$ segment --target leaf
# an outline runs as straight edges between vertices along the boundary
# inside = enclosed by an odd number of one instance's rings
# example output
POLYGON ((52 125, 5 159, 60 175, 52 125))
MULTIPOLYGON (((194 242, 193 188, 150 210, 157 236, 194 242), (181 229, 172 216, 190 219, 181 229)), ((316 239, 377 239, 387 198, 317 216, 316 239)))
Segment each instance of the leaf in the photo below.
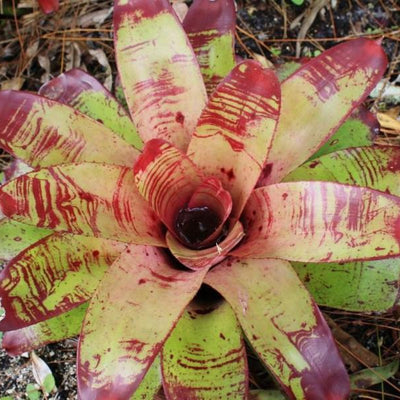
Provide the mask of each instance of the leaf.
POLYGON ((79 305, 90 299, 105 271, 124 249, 126 245, 122 243, 103 239, 72 235, 52 235, 41 240, 30 247, 13 259, 0 274, 0 295, 6 314, 4 319, 0 323, 0 330, 15 330, 54 317, 79 305))
POLYGON ((233 202, 232 218, 238 218, 247 200, 257 181, 268 153, 279 114, 280 102, 280 92, 278 80, 272 70, 265 70, 256 61, 245 61, 234 68, 228 76, 218 87, 212 95, 207 106, 202 113, 188 149, 188 155, 205 175, 211 175, 217 177, 231 194, 233 202))
POLYGON ((172 236, 170 232, 167 232, 166 237, 168 248, 176 259, 185 266, 193 270, 212 267, 224 259, 225 259, 228 254, 241 240, 245 235, 245 234, 242 224, 238 221, 233 227, 228 234, 221 242, 216 240, 214 244, 206 249, 194 250, 188 248, 172 236))
POLYGON ((195 0, 191 6, 182 24, 196 55, 203 77, 208 94, 212 93, 218 84, 231 70, 236 65, 234 48, 235 42, 236 13, 234 1, 230 0, 226 0, 211 2, 207 0, 195 0))
POLYGON ((134 394, 129 400, 157 400, 156 396, 160 389, 162 385, 161 379, 160 356, 157 356, 154 360, 146 374, 134 394))
POLYGON ((249 394, 249 400, 285 400, 285 398, 281 392, 277 390, 251 390, 249 394))
POLYGON ((363 106, 359 106, 329 139, 317 152, 313 154, 310 160, 312 160, 326 154, 351 147, 372 146, 375 137, 379 132, 379 124, 377 118, 363 106))
POLYGON ((82 70, 76 69, 72 69, 51 80, 40 88, 39 94, 55 101, 68 105, 101 123, 111 130, 137 149, 141 149, 143 145, 129 116, 123 107, 117 101, 111 93, 93 77, 82 70))
POLYGON ((134 393, 164 342, 177 322, 187 305, 197 292, 202 282, 206 269, 194 272, 190 272, 173 268, 167 255, 160 249, 153 247, 131 245, 111 267, 103 279, 91 301, 84 323, 78 353, 78 386, 82 398, 127 398, 134 393))
POLYGON ((220 220, 216 230, 220 230, 231 212, 232 202, 229 192, 225 190, 216 178, 205 178, 194 164, 186 155, 170 144, 160 139, 154 139, 146 143, 144 150, 134 166, 135 181, 141 195, 151 204, 152 208, 168 228, 170 232, 177 236, 176 221, 179 211, 189 207, 207 206, 219 215, 220 220))
POLYGON ((209 399, 211 394, 214 399, 245 399, 247 392, 247 364, 245 347, 240 328, 235 316, 230 307, 225 301, 215 305, 197 303, 193 301, 187 309, 163 347, 162 354, 162 365, 164 388, 167 398, 171 400, 186 400, 209 399))
POLYGON ((46 363, 39 357, 34 353, 36 352, 31 352, 30 358, 31 362, 33 375, 36 382, 42 389, 44 393, 51 393, 55 388, 56 390, 55 381, 52 372, 46 363))
POLYGON ((319 400, 324 399, 346 399, 349 391, 349 381, 346 370, 340 358, 330 331, 319 310, 287 261, 268 259, 240 259, 231 258, 224 261, 207 274, 205 282, 219 292, 230 304, 237 317, 248 340, 255 351, 279 382, 287 395, 291 399, 319 400))
MULTIPOLYGON (((293 263, 294 268, 309 290, 318 304, 348 310, 369 312, 373 311, 378 312, 389 311, 394 305, 399 292, 395 284, 400 276, 400 266, 399 259, 393 258, 388 260, 351 263, 334 263, 312 264, 293 263)), ((335 152, 306 163, 289 174, 284 180, 291 181, 335 181, 348 184, 364 186, 396 195, 400 195, 399 175, 398 168, 400 157, 400 149, 396 147, 381 146, 348 149, 335 152)))
POLYGON ((366 187, 395 195, 400 197, 400 187, 399 183, 400 169, 400 148, 393 146, 374 146, 372 147, 363 147, 346 149, 325 155, 312 161, 307 162, 290 173, 285 179, 285 181, 330 181, 359 186, 366 187))
POLYGON ((142 243, 164 246, 164 235, 162 225, 147 203, 136 189, 132 170, 125 167, 95 163, 81 163, 79 164, 69 164, 41 169, 25 175, 7 183, 0 188, 0 208, 5 215, 17 221, 58 231, 97 237, 101 237, 133 243, 142 243))
POLYGON ((51 230, 39 228, 29 225, 17 222, 5 217, 0 219, 0 261, 9 261, 19 253, 29 246, 41 239, 53 233, 51 230))
POLYGON ((353 374, 350 376, 350 380, 352 389, 362 389, 367 388, 374 385, 379 384, 394 376, 399 369, 399 359, 395 359, 395 360, 388 364, 384 366, 372 368, 368 368, 353 374))
POLYGON ((32 384, 28 384, 26 387, 26 394, 27 394, 29 399, 32 400, 39 400, 41 396, 41 394, 39 390, 32 384))
POLYGON ((2 347, 9 355, 13 356, 42 347, 50 343, 57 342, 78 335, 80 332, 83 320, 87 307, 88 303, 84 303, 66 312, 52 318, 24 328, 12 331, 5 332, 2 343, 2 347))
POLYGON ((303 66, 282 83, 281 115, 270 153, 259 186, 278 182, 291 171, 308 159, 334 133, 350 114, 366 97, 382 76, 388 63, 386 57, 378 42, 363 38, 359 38, 336 46, 326 51, 303 66))
POLYGON ((127 2, 123 0, 116 0, 114 7, 114 30, 116 57, 122 84, 132 118, 144 142, 156 137, 167 140, 182 150, 186 149, 200 113, 204 107, 207 98, 199 67, 192 49, 181 25, 170 6, 168 0, 157 0, 150 3, 146 0, 134 0, 127 2))
POLYGON ((2 112, 0 116, 0 147, 33 167, 43 167, 57 164, 84 161, 104 162, 131 167, 139 152, 102 124, 82 114, 68 106, 43 97, 25 92, 7 91, 0 91, 0 108, 2 112))
POLYGON ((345 310, 365 312, 388 312, 396 305, 399 294, 398 282, 400 275, 400 258, 390 258, 383 260, 363 261, 351 263, 328 263, 308 264, 292 262, 292 266, 315 300, 318 304, 345 310))
POLYGON ((247 227, 245 240, 240 247, 232 252, 235 256, 241 256, 282 258, 293 261, 312 262, 341 262, 384 258, 398 256, 400 252, 400 198, 370 189, 328 182, 290 182, 272 185, 256 189, 250 198, 243 215, 243 224, 247 227))

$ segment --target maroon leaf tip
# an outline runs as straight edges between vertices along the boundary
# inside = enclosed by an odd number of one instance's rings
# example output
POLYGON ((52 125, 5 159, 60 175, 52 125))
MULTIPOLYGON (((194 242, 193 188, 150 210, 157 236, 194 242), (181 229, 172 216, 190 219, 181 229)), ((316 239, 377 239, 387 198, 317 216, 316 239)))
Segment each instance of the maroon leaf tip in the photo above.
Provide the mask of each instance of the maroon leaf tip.
POLYGON ((208 0, 195 0, 189 10, 183 22, 183 27, 187 33, 195 33, 208 30, 215 29, 219 30, 221 32, 226 32, 230 30, 234 30, 236 21, 235 5, 233 0, 216 0, 212 1, 208 0))

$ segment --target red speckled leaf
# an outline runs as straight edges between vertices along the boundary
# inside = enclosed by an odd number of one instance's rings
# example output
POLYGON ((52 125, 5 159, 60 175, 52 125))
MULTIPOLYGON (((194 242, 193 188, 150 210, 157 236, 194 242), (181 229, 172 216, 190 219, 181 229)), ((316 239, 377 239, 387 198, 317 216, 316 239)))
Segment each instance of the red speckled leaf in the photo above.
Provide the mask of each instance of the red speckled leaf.
POLYGON ((84 303, 67 312, 52 318, 24 328, 12 331, 5 332, 2 341, 2 347, 8 354, 13 356, 45 346, 47 344, 63 340, 75 336, 79 335, 81 327, 88 303, 84 303))
POLYGON ((8 91, 0 91, 0 98, 0 147, 16 157, 21 159, 33 167, 41 167, 70 162, 88 161, 103 162, 120 165, 131 166, 137 157, 139 152, 105 126, 68 106, 40 96, 24 92, 8 91))
POLYGON ((51 13, 58 10, 59 8, 59 0, 38 0, 39 5, 43 12, 47 14, 51 13))
POLYGON ((212 95, 206 108, 201 115, 198 125, 189 146, 187 153, 204 174, 216 176, 231 194, 233 201, 233 217, 238 218, 260 174, 269 149, 279 114, 280 91, 278 80, 272 70, 265 70, 256 61, 247 61, 238 65, 218 87, 212 95))
POLYGON ((79 69, 72 69, 49 81, 40 88, 39 94, 51 99, 70 106, 102 124, 120 136, 128 143, 141 150, 143 145, 129 116, 123 107, 105 87, 93 77, 87 73, 79 69))
POLYGON ((90 304, 85 320, 78 353, 78 384, 81 399, 127 399, 137 388, 150 365, 186 307, 198 290, 206 273, 206 269, 194 272, 177 270, 170 266, 170 259, 162 250, 152 247, 131 245, 110 268, 99 286, 97 291, 90 304))
POLYGON ((182 264, 191 269, 195 270, 203 268, 209 268, 223 260, 227 255, 240 241, 245 235, 242 224, 237 222, 223 241, 216 241, 213 245, 205 249, 199 250, 193 250, 180 243, 177 239, 168 232, 167 231, 166 238, 167 244, 169 249, 176 259, 178 259, 182 264))
POLYGON ((247 229, 244 244, 232 253, 238 256, 268 257, 307 262, 337 262, 381 258, 400 255, 400 198, 374 190, 347 185, 325 182, 292 182, 276 184, 256 189, 251 196, 244 212, 243 222, 247 229))
POLYGON ((146 0, 116 0, 114 6, 114 30, 116 57, 120 77, 131 115, 142 138, 145 142, 155 137, 159 137, 169 141, 181 149, 186 149, 198 118, 206 102, 206 93, 201 74, 196 58, 183 29, 171 7, 168 0, 154 0, 150 2, 146 0))
POLYGON ((380 80, 386 68, 387 60, 383 50, 377 42, 363 38, 354 40, 343 43, 328 50, 304 65, 281 84, 282 93, 281 114, 278 126, 260 185, 261 186, 279 181, 292 170, 305 161, 335 132, 353 110, 361 103, 380 80))
POLYGON ((0 322, 0 330, 13 330, 25 327, 53 317, 65 312, 87 301, 92 295, 104 273, 124 249, 126 244, 109 240, 73 235, 51 235, 39 241, 13 259, 0 274, 0 296, 5 313, 5 317, 0 322))
POLYGON ((18 221, 44 228, 49 228, 54 230, 124 241, 130 243, 164 245, 164 236, 162 226, 154 213, 136 189, 134 178, 131 168, 97 163, 82 163, 78 164, 69 164, 41 169, 22 176, 0 187, 0 207, 5 215, 18 221))
POLYGON ((282 386, 290 399, 320 400, 324 399, 339 400, 348 398, 349 390, 349 378, 335 346, 334 340, 328 327, 317 307, 288 262, 281 260, 265 259, 261 260, 251 259, 228 259, 208 273, 204 281, 221 293, 231 305, 242 327, 247 338, 260 358, 275 376, 282 386))
POLYGON ((198 60, 208 94, 211 94, 220 81, 225 77, 236 64, 234 47, 235 41, 235 27, 236 23, 235 2, 232 0, 218 0, 214 1, 204 0, 195 0, 191 6, 183 22, 183 26, 198 60))
POLYGON ((217 231, 221 228, 229 215, 232 206, 232 202, 229 193, 222 187, 220 182, 214 178, 205 178, 194 164, 186 155, 170 144, 160 139, 154 139, 146 143, 142 154, 138 159, 134 167, 135 180, 140 193, 150 204, 159 217, 174 235, 176 230, 175 223, 179 210, 189 207, 208 206, 218 214, 220 221, 217 231))
POLYGON ((210 399, 217 399, 242 400, 247 397, 247 364, 245 348, 240 327, 230 306, 225 301, 218 304, 205 304, 194 301, 187 309, 163 347, 162 354, 162 365, 164 389, 169 400, 187 400, 210 399))

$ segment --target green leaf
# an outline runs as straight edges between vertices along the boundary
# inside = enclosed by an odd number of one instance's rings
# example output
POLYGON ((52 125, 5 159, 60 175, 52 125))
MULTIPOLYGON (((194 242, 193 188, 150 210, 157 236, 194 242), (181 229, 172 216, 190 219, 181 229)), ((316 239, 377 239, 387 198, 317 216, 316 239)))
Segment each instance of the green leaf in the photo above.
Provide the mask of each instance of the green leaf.
POLYGON ((8 218, 2 218, 0 221, 0 261, 9 261, 26 248, 34 243, 47 236, 53 233, 51 230, 39 228, 35 226, 25 224, 14 221, 8 218))
POLYGON ((235 4, 233 0, 227 0, 211 2, 208 0, 195 0, 189 9, 182 24, 196 55, 203 77, 208 95, 212 93, 218 84, 231 70, 236 64, 234 47, 235 41, 235 29, 236 21, 235 4))
POLYGON ((386 312, 391 310, 398 302, 399 291, 397 283, 400 277, 400 258, 391 258, 383 260, 363 261, 352 263, 328 263, 308 264, 292 262, 293 267, 318 304, 351 311, 370 312, 386 312))
POLYGON ((40 169, 20 177, 7 183, 0 188, 0 209, 6 215, 17 221, 58 231, 112 239, 133 243, 142 243, 163 246, 165 242, 162 225, 150 207, 137 190, 131 168, 97 163, 82 163, 78 164, 70 164, 40 169))
POLYGON ((379 131, 379 124, 375 116, 366 109, 360 106, 357 110, 354 111, 351 115, 344 123, 329 139, 309 160, 312 160, 326 154, 351 147, 372 146, 374 138, 379 131))
POLYGON ((139 152, 104 125, 64 104, 40 96, 25 92, 7 91, 0 91, 0 98, 0 147, 33 167, 42 167, 66 163, 83 161, 104 162, 131 167, 139 152))
POLYGON ((121 81, 132 118, 142 139, 146 142, 152 138, 159 137, 170 142, 182 150, 186 149, 201 111, 205 105, 207 97, 198 63, 182 27, 171 7, 168 0, 149 1, 145 0, 137 0, 133 2, 128 2, 124 0, 116 0, 114 6, 114 26, 115 52, 121 81))
POLYGON ((400 196, 400 187, 399 183, 400 171, 400 148, 393 146, 375 146, 371 147, 363 147, 346 149, 325 155, 304 164, 296 169, 285 178, 285 181, 329 181, 365 187, 400 196))
POLYGON ((230 304, 236 315, 251 346, 280 383, 289 398, 313 400, 329 399, 346 399, 349 389, 349 382, 346 370, 341 360, 328 326, 317 307, 288 262, 274 259, 237 259, 233 258, 224 261, 209 272, 204 281, 219 292, 230 304))
POLYGON ((63 340, 71 337, 76 336, 80 333, 81 328, 88 303, 84 303, 69 311, 44 321, 17 330, 5 332, 2 343, 2 347, 11 355, 19 355, 25 352, 33 350, 42 347, 47 344, 63 340))
POLYGON ((366 97, 382 76, 386 68, 387 60, 384 52, 378 43, 367 39, 361 38, 343 43, 328 50, 304 65, 282 83, 281 114, 269 157, 264 169, 264 175, 260 181, 260 186, 278 182, 291 171, 308 159, 340 126, 350 114, 366 97))
POLYGON ((147 246, 131 245, 108 270, 91 301, 83 326, 78 353, 78 381, 81 397, 86 398, 127 398, 135 392, 152 362, 188 304, 199 289, 207 269, 191 272, 170 267, 170 259, 162 249, 147 246))
POLYGON ((400 255, 400 197, 362 187, 319 181, 317 182, 292 182, 282 183, 256 189, 252 194, 246 206, 242 219, 243 223, 247 228, 244 242, 231 253, 238 256, 281 258, 292 261, 313 262, 346 262, 350 261, 387 258, 400 255))
POLYGON ((41 394, 41 392, 32 384, 27 384, 26 389, 26 394, 27 394, 29 399, 32 400, 40 400, 41 394))
POLYGON ((160 389, 162 385, 161 372, 161 365, 160 356, 157 356, 154 360, 143 379, 138 388, 130 399, 131 400, 157 400, 156 395, 160 389))
POLYGON ((40 88, 39 94, 59 102, 70 106, 97 121, 103 124, 121 137, 128 143, 138 149, 142 148, 143 144, 129 116, 121 105, 116 100, 109 91, 94 78, 82 70, 78 69, 72 69, 51 80, 40 88))
POLYGON ((50 374, 46 376, 43 381, 43 388, 46 393, 50 393, 56 388, 54 376, 51 374, 50 374))
POLYGON ((379 384, 394 376, 399 369, 399 359, 397 359, 384 366, 372 368, 365 369, 351 375, 350 380, 352 389, 360 389, 367 388, 374 385, 379 384))
POLYGON ((0 295, 6 314, 5 318, 0 322, 0 330, 15 330, 56 316, 90 299, 104 273, 112 262, 116 259, 126 246, 122 243, 109 240, 73 235, 52 235, 39 241, 12 260, 0 274, 0 295))
POLYGON ((195 300, 187 309, 163 347, 162 356, 162 364, 164 387, 168 399, 175 400, 181 400, 184 392, 184 400, 209 399, 211 392, 214 399, 222 399, 239 400, 245 398, 248 384, 246 353, 241 331, 235 316, 228 303, 224 302, 217 304, 201 304, 195 300))

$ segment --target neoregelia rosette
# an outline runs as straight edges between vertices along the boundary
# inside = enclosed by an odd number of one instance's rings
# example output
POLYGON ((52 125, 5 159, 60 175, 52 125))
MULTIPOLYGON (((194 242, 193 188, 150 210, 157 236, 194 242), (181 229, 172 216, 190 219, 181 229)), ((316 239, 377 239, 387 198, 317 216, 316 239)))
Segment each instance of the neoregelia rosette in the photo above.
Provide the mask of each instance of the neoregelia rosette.
MULTIPOLYGON (((44 85, 39 95, 10 91, 0 92, 0 146, 34 169, 6 182, 0 189, 2 256, 9 261, 1 274, 0 294, 6 314, 0 329, 6 331, 2 345, 13 355, 81 332, 78 355, 79 392, 82 399, 152 399, 160 386, 159 366, 167 399, 245 399, 248 395, 248 375, 244 336, 291 399, 345 399, 349 394, 349 380, 328 327, 304 283, 327 305, 352 308, 367 301, 346 296, 345 304, 318 284, 318 268, 343 276, 340 264, 352 271, 367 262, 376 273, 384 259, 391 260, 391 271, 398 276, 400 246, 399 149, 379 147, 344 149, 307 162, 350 116, 360 123, 359 111, 352 115, 385 72, 386 58, 378 42, 361 38, 336 46, 308 62, 281 83, 273 72, 248 59, 235 66, 233 47, 235 18, 233 1, 196 0, 181 25, 166 0, 116 0, 114 10, 115 47, 118 69, 130 115, 99 83, 81 70, 70 71, 44 85)), ((379 308, 390 308, 397 299, 397 289, 387 289, 387 278, 379 284, 386 297, 379 300, 379 308)))

